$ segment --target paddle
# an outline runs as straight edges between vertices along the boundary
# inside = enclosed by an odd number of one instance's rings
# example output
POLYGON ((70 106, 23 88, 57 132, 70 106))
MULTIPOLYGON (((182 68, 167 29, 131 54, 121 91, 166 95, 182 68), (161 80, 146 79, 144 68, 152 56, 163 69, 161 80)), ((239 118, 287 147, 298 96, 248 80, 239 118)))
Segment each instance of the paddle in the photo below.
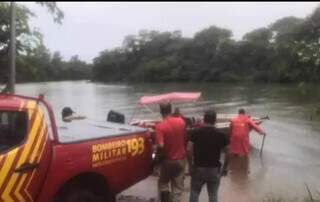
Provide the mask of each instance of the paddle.
MULTIPOLYGON (((261 159, 262 155, 265 139, 266 135, 263 135, 262 145, 261 146, 260 153, 260 157, 261 159)), ((268 115, 264 117, 259 118, 262 120, 265 119, 266 120, 270 120, 269 116, 268 115)))
POLYGON ((260 157, 261 159, 262 155, 265 139, 266 135, 263 135, 262 145, 261 146, 260 153, 260 157))

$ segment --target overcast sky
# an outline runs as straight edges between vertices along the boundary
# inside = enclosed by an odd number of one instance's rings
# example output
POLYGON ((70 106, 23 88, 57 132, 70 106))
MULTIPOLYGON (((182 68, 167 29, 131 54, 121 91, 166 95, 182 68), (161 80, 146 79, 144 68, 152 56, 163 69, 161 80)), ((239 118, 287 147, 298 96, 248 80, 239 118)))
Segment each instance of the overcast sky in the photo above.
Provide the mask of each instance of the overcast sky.
POLYGON ((44 41, 46 46, 52 51, 60 51, 64 58, 68 60, 73 55, 79 55, 79 58, 91 63, 94 57, 98 56, 99 52, 106 49, 111 49, 120 46, 125 36, 131 34, 138 34, 139 30, 144 29, 153 29, 161 31, 168 31, 181 30, 184 36, 191 37, 197 32, 211 25, 214 25, 232 30, 235 39, 240 39, 246 33, 256 28, 267 26, 278 19, 287 16, 305 17, 313 11, 320 2, 210 2, 129 2, 66 2, 57 2, 58 6, 62 9, 65 15, 62 25, 54 24, 52 18, 48 13, 46 8, 40 6, 30 2, 25 4, 33 11, 37 14, 37 18, 31 19, 31 25, 39 28, 44 35, 44 41))

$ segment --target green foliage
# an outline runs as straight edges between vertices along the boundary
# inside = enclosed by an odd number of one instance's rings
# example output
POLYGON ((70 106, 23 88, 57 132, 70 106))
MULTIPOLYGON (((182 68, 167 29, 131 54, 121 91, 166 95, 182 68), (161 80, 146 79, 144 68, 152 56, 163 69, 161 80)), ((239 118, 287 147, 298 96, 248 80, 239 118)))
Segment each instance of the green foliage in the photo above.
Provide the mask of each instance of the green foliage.
POLYGON ((68 80, 75 80, 90 79, 91 71, 91 66, 80 60, 79 60, 78 56, 74 56, 68 61, 64 61, 59 51, 52 54, 50 52, 44 45, 39 45, 33 52, 26 55, 19 55, 17 59, 17 74, 16 76, 17 82, 40 81, 45 81, 68 80))
MULTIPOLYGON (((17 43, 16 76, 17 82, 36 81, 65 80, 84 79, 90 79, 91 73, 91 66, 80 60, 79 60, 78 56, 74 56, 68 61, 64 61, 60 53, 56 52, 52 54, 50 52, 44 45, 42 39, 43 37, 41 33, 35 29, 31 29, 28 23, 30 19, 36 15, 26 7, 16 3, 16 39, 17 43)), ((10 4, 5 2, 0 2, 0 82, 6 82, 7 78, 8 70, 6 67, 8 66, 8 52, 10 36, 10 4)), ((57 6, 55 2, 36 2, 39 4, 48 8, 49 13, 53 15, 53 20, 57 23, 62 23, 63 13, 57 6)))
MULTIPOLYGON (((215 26, 210 26, 198 32, 192 37, 183 37, 181 31, 177 30, 170 32, 161 32, 154 30, 142 30, 136 35, 128 35, 123 41, 122 46, 111 50, 104 50, 94 60, 92 66, 78 59, 78 56, 73 56, 69 61, 65 61, 59 52, 52 53, 43 45, 42 36, 36 29, 32 30, 29 26, 28 21, 35 16, 27 7, 17 4, 17 81, 26 81, 66 80, 91 78, 95 81, 120 82, 196 82, 200 81, 213 82, 320 82, 320 7, 316 8, 310 15, 303 19, 290 16, 278 20, 266 27, 262 27, 251 31, 243 36, 241 40, 236 41, 232 39, 233 31, 215 26)), ((6 76, 8 60, 9 30, 9 3, 0 2, 0 82, 7 80, 6 76)), ((56 23, 62 23, 63 13, 57 6, 55 2, 36 2, 46 7, 56 23)))
POLYGON ((231 40, 232 32, 227 29, 211 26, 196 33, 193 38, 185 38, 180 31, 165 32, 142 30, 136 35, 128 35, 123 42, 123 46, 116 49, 103 51, 93 62, 93 80, 100 81, 130 81, 137 82, 204 81, 216 82, 220 81, 233 82, 243 81, 264 82, 320 82, 320 6, 311 15, 303 19, 290 16, 280 19, 266 27, 256 29, 244 35, 243 39, 238 41, 231 40))
POLYGON ((57 8, 56 2, 35 2, 41 5, 42 6, 43 6, 47 7, 48 11, 52 16, 55 23, 62 24, 62 21, 64 17, 64 14, 61 9, 60 10, 58 6, 57 8))
POLYGON ((320 80, 320 6, 315 9, 313 13, 309 16, 298 26, 293 47, 294 52, 295 56, 299 59, 297 63, 304 67, 304 71, 300 75, 304 81, 308 81, 317 82, 320 80))
MULTIPOLYGON (((16 8, 16 48, 18 54, 23 54, 32 51, 36 46, 42 42, 42 35, 36 30, 31 30, 28 23, 29 19, 35 15, 26 7, 21 5, 17 5, 16 8)), ((8 68, 7 70, 8 64, 8 55, 10 35, 10 7, 9 3, 5 2, 0 2, 0 82, 7 80, 8 68)))
POLYGON ((272 33, 270 29, 266 28, 258 28, 260 29, 256 29, 244 35, 243 38, 246 41, 257 44, 264 44, 268 45, 269 42, 272 36, 272 33))

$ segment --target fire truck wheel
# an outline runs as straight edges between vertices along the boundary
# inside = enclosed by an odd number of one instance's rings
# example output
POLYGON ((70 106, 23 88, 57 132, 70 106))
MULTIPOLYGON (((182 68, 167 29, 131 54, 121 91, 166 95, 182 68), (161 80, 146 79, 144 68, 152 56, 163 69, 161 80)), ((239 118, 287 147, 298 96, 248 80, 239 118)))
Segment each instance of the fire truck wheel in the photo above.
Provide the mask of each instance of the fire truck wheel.
POLYGON ((66 198, 65 202, 89 202, 93 201, 100 202, 105 202, 105 200, 101 197, 90 191, 86 190, 87 191, 83 191, 73 192, 70 194, 66 196, 66 198))
POLYGON ((57 202, 115 202, 115 195, 111 194, 95 192, 94 190, 88 189, 80 189, 74 188, 76 189, 70 189, 65 193, 54 201, 57 202))
POLYGON ((115 200, 111 197, 106 196, 102 196, 90 190, 75 190, 65 195, 63 202, 115 202, 115 200))
POLYGON ((104 180, 100 176, 93 174, 88 174, 80 176, 74 178, 65 184, 57 194, 53 202, 115 202, 115 194, 111 194, 108 192, 107 185, 104 180))

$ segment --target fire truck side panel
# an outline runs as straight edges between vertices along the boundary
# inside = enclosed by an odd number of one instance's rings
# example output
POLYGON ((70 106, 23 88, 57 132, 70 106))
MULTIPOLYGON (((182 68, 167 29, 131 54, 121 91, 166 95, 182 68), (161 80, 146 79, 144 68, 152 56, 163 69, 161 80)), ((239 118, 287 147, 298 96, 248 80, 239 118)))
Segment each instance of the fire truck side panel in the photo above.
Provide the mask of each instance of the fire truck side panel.
POLYGON ((151 170, 152 156, 151 158, 152 148, 150 135, 146 132, 121 136, 104 138, 77 143, 63 144, 55 145, 53 151, 53 157, 46 181, 41 192, 40 196, 37 201, 42 202, 47 202, 52 200, 68 181, 84 174, 90 173, 94 173, 102 177, 107 185, 105 188, 106 192, 113 193, 118 193, 139 181, 143 179, 150 174, 151 170))

